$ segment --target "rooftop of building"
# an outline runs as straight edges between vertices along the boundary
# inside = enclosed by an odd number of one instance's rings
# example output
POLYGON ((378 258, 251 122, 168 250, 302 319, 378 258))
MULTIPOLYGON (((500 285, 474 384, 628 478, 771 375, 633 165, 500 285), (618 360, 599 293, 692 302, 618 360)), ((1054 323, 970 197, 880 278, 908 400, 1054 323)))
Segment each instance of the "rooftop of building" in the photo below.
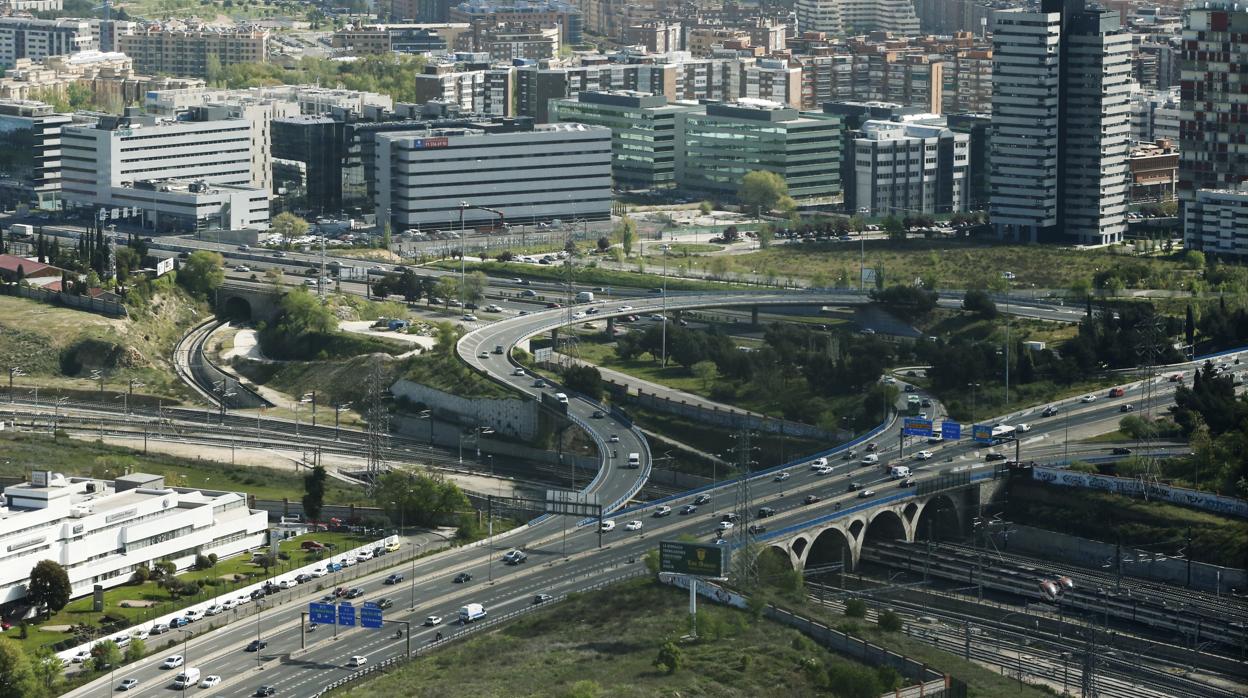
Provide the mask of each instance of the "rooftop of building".
POLYGON ((36 260, 15 255, 5 254, 0 254, 0 271, 4 271, 12 273, 16 273, 20 267, 23 273, 28 276, 51 270, 59 274, 61 270, 51 265, 42 263, 36 260))

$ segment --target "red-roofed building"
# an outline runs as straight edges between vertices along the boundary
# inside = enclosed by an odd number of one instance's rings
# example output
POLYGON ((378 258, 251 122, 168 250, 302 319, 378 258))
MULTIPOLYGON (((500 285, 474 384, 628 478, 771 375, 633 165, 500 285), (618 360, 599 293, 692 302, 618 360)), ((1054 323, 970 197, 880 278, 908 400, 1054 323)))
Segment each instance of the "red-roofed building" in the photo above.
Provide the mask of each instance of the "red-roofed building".
POLYGON ((33 285, 42 286, 55 281, 59 282, 62 276, 62 269, 33 260, 18 256, 5 254, 0 256, 0 280, 11 283, 24 279, 33 285))

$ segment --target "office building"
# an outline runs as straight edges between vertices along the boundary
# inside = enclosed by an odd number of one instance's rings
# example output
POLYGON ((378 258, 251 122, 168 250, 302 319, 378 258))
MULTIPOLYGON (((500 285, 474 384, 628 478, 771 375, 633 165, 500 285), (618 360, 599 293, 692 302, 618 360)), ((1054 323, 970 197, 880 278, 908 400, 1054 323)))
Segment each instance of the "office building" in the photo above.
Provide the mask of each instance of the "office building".
POLYGON ((44 470, 35 470, 29 482, 6 487, 0 513, 0 604, 24 599, 31 569, 42 560, 54 560, 68 572, 72 598, 90 594, 96 584, 108 589, 129 582, 135 570, 162 560, 172 561, 178 570, 191 568, 197 555, 215 554, 221 560, 267 544, 267 513, 248 509, 245 493, 169 487, 160 476, 135 473, 111 480, 66 476, 44 470))
POLYGON ((212 103, 252 103, 268 101, 286 102, 295 105, 299 114, 312 115, 330 113, 337 110, 352 114, 360 114, 371 109, 390 110, 393 106, 393 100, 389 95, 351 90, 326 88, 312 85, 278 85, 274 86, 236 89, 210 89, 202 87, 154 91, 145 96, 144 107, 147 112, 159 116, 175 116, 212 103))
POLYGON ((1174 142, 1166 139, 1160 139, 1153 143, 1139 143, 1133 146, 1130 153, 1129 162, 1131 176, 1130 201, 1135 202, 1158 202, 1174 200, 1177 195, 1179 152, 1174 142))
POLYGON ((560 46, 560 27, 554 24, 524 23, 501 23, 490 27, 480 27, 475 33, 475 49, 488 55, 491 61, 506 63, 517 61, 534 61, 553 58, 559 54, 560 46))
POLYGON ((625 91, 607 92, 581 92, 576 99, 553 100, 550 105, 551 122, 568 122, 607 127, 612 131, 612 178, 617 189, 642 189, 669 188, 676 185, 675 166, 677 149, 683 146, 675 140, 677 117, 680 113, 699 110, 699 106, 689 103, 669 104, 664 96, 625 91))
POLYGON ((228 67, 239 63, 268 61, 269 34, 266 30, 244 27, 227 29, 216 26, 171 22, 167 24, 151 23, 139 26, 133 34, 119 36, 117 43, 121 51, 133 59, 136 70, 143 73, 154 73, 205 78, 209 78, 209 69, 215 62, 221 67, 228 67))
POLYGON ((1131 94, 1131 138, 1133 142, 1146 143, 1162 139, 1177 143, 1179 139, 1181 112, 1180 91, 1178 85, 1166 90, 1139 90, 1131 94))
POLYGON ((63 10, 63 0, 0 0, 0 11, 7 11, 11 13, 32 12, 47 12, 63 10))
POLYGON ((889 215, 901 217, 918 214, 948 214, 968 210, 969 135, 952 131, 937 117, 924 114, 911 122, 869 121, 863 124, 860 135, 851 142, 854 171, 853 196, 845 196, 850 210, 874 217, 889 215))
POLYGON ((999 237, 1028 241, 1068 241, 1098 245, 1119 242, 1126 227, 1125 218, 1128 180, 1130 36, 1123 32, 1113 12, 1085 8, 1083 0, 1044 0, 1040 13, 1015 10, 997 12, 994 19, 991 205, 991 217, 999 237))
POLYGON ((14 66, 17 60, 25 58, 38 60, 53 56, 100 48, 88 21, 76 19, 62 19, 44 20, 21 17, 0 17, 0 67, 6 68, 14 66))
POLYGON ((334 32, 331 37, 331 47, 344 49, 358 55, 385 55, 391 53, 441 53, 457 50, 460 45, 460 37, 469 33, 470 25, 463 23, 439 23, 435 24, 384 24, 349 26, 334 32))
POLYGON ((378 134, 376 152, 376 218, 379 226, 388 222, 395 231, 456 225, 462 212, 466 226, 497 224, 497 215, 478 208, 461 209, 461 203, 500 211, 507 221, 560 220, 606 220, 611 213, 611 130, 602 127, 563 123, 493 131, 489 127, 444 129, 378 134))
POLYGON ((156 228, 163 219, 158 196, 146 199, 134 190, 161 191, 140 183, 173 180, 251 189, 264 204, 249 205, 246 215, 251 220, 268 222, 268 194, 263 173, 256 171, 253 159, 253 123, 244 118, 210 118, 221 115, 221 110, 207 109, 192 115, 202 120, 172 120, 141 114, 137 109, 129 108, 124 116, 103 118, 93 126, 67 126, 62 129, 62 189, 66 207, 127 210, 119 218, 142 217, 144 224, 156 228))
POLYGON ((1182 210, 1186 245, 1227 259, 1242 260, 1248 259, 1248 183, 1242 182, 1233 189, 1198 189, 1182 210))
POLYGON ((426 65, 422 73, 414 77, 416 101, 421 102, 439 100, 456 104, 465 113, 473 113, 494 116, 512 116, 515 68, 509 65, 499 65, 483 68, 460 62, 450 63, 437 63, 426 65))
POLYGON ((567 44, 579 44, 582 40, 583 12, 573 4, 559 0, 469 0, 450 7, 447 21, 470 24, 474 27, 491 27, 501 23, 523 23, 552 24, 559 26, 561 39, 567 44))
POLYGON ((23 204, 46 210, 60 209, 61 148, 60 139, 61 129, 73 121, 69 115, 56 113, 51 106, 41 102, 0 99, 0 141, 4 142, 8 157, 4 167, 4 176, 0 180, 0 200, 7 209, 23 204))
POLYGON ((745 174, 754 171, 770 171, 782 177, 787 184, 789 195, 802 206, 826 206, 842 203, 841 177, 842 122, 837 116, 814 113, 800 113, 795 109, 773 102, 745 99, 733 104, 706 103, 705 113, 691 111, 678 114, 676 141, 684 146, 677 151, 676 178, 680 187, 703 192, 726 199, 735 198, 745 174))
POLYGON ((948 114, 946 118, 947 126, 955 132, 965 134, 969 137, 968 153, 970 165, 967 182, 967 210, 972 211, 982 211, 988 209, 990 197, 989 175, 991 171, 991 138, 992 122, 990 113, 967 113, 965 114, 948 114))
POLYGON ((912 0, 795 0, 794 9, 799 31, 814 31, 841 34, 857 34, 875 31, 886 31, 905 36, 912 36, 920 34, 920 26, 912 0))
POLYGON ((397 22, 436 23, 448 22, 449 10, 451 6, 458 4, 459 0, 390 0, 390 9, 391 21, 397 22))
POLYGON ((1208 0, 1186 11, 1183 32, 1180 136, 1179 194, 1182 207, 1217 206, 1217 216, 1196 210, 1184 213, 1185 224, 1191 220, 1195 228, 1187 232, 1187 243, 1196 249, 1207 249, 1222 254, 1244 255, 1242 244, 1237 241, 1233 244, 1220 238, 1215 246, 1207 233, 1212 221, 1227 218, 1233 201, 1241 195, 1239 185, 1248 179, 1248 22, 1248 3, 1208 0), (1202 189, 1236 193, 1199 196, 1202 189))

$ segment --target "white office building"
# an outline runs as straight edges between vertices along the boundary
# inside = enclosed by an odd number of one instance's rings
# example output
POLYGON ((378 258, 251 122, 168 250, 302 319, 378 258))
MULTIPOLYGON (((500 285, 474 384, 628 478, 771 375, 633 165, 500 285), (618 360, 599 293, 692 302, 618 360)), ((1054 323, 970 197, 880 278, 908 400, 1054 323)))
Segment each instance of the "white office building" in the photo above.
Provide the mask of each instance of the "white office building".
POLYGON ((222 559, 266 544, 267 513, 248 509, 245 493, 169 488, 161 476, 132 474, 110 481, 92 478, 67 477, 47 471, 34 471, 29 482, 6 487, 0 513, 0 604, 24 599, 31 569, 41 560, 52 560, 67 570, 74 598, 91 593, 95 584, 110 588, 127 582, 136 568, 161 560, 171 560, 180 570, 192 566, 196 555, 214 553, 222 559))
POLYGON ((1131 41, 1112 12, 1085 8, 1080 0, 1043 0, 1041 13, 1012 10, 995 12, 993 22, 994 60, 992 132, 991 219, 999 237, 1030 241, 1059 241, 1098 245, 1119 242, 1126 228, 1125 220, 1128 177, 1130 61, 1131 41))
POLYGON ((23 17, 0 17, 0 68, 13 67, 17 59, 24 58, 39 60, 49 56, 69 54, 100 47, 87 20, 72 19, 43 20, 23 17))
MULTIPOLYGON (((105 210, 109 219, 121 219, 141 216, 145 225, 157 230, 161 212, 159 187, 143 188, 140 183, 168 180, 223 185, 252 190, 267 198, 267 177, 257 167, 253 157, 253 123, 240 117, 197 121, 179 121, 138 114, 129 109, 126 116, 104 118, 93 126, 65 127, 62 131, 62 194, 66 207, 105 210)), ((251 210, 247 217, 258 218, 251 210)))
POLYGON ((1179 126, 1181 114, 1179 86, 1163 90, 1138 90, 1132 93, 1130 102, 1131 116, 1131 140, 1137 143, 1148 143, 1163 139, 1177 143, 1179 139, 1179 126))
POLYGON ((1235 189, 1199 189, 1183 208, 1184 230, 1187 243, 1197 249, 1229 258, 1248 259, 1248 183, 1242 183, 1235 189))
POLYGON ((417 228, 453 228, 459 224, 461 201, 470 207, 463 210, 465 226, 497 224, 499 216, 476 206, 501 211, 507 222, 601 220, 609 218, 612 200, 611 181, 612 134, 609 128, 579 124, 550 124, 527 128, 517 125, 483 123, 481 128, 436 129, 377 134, 376 141, 376 207, 378 226, 388 221, 395 231, 417 228))
POLYGON ((795 0, 794 7, 799 32, 813 31, 852 34, 864 34, 871 31, 886 31, 905 36, 916 36, 920 34, 920 25, 912 0, 795 0))
POLYGON ((861 136, 853 139, 855 203, 861 208, 866 208, 872 216, 894 215, 901 217, 917 214, 946 214, 965 211, 967 207, 970 135, 952 131, 937 117, 928 114, 928 120, 911 122, 869 121, 863 123, 861 136))

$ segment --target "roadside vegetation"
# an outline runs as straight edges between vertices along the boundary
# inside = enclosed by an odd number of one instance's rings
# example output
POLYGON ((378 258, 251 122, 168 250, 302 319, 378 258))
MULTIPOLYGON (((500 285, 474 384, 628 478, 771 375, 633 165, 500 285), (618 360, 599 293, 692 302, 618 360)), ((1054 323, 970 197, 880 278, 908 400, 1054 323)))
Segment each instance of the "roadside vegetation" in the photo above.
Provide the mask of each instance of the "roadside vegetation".
MULTIPOLYGON (((580 284, 598 285, 602 287, 661 288, 664 284, 664 280, 655 267, 646 267, 643 263, 638 271, 621 271, 589 266, 576 265, 573 275, 574 282, 580 284)), ((567 270, 561 265, 542 265, 514 262, 467 262, 466 267, 470 270, 480 270, 493 277, 523 277, 560 282, 567 281, 567 270)), ((724 290, 743 287, 737 284, 667 277, 666 288, 673 291, 691 290, 724 290)), ((438 268, 459 270, 459 262, 444 261, 432 264, 438 268)))

